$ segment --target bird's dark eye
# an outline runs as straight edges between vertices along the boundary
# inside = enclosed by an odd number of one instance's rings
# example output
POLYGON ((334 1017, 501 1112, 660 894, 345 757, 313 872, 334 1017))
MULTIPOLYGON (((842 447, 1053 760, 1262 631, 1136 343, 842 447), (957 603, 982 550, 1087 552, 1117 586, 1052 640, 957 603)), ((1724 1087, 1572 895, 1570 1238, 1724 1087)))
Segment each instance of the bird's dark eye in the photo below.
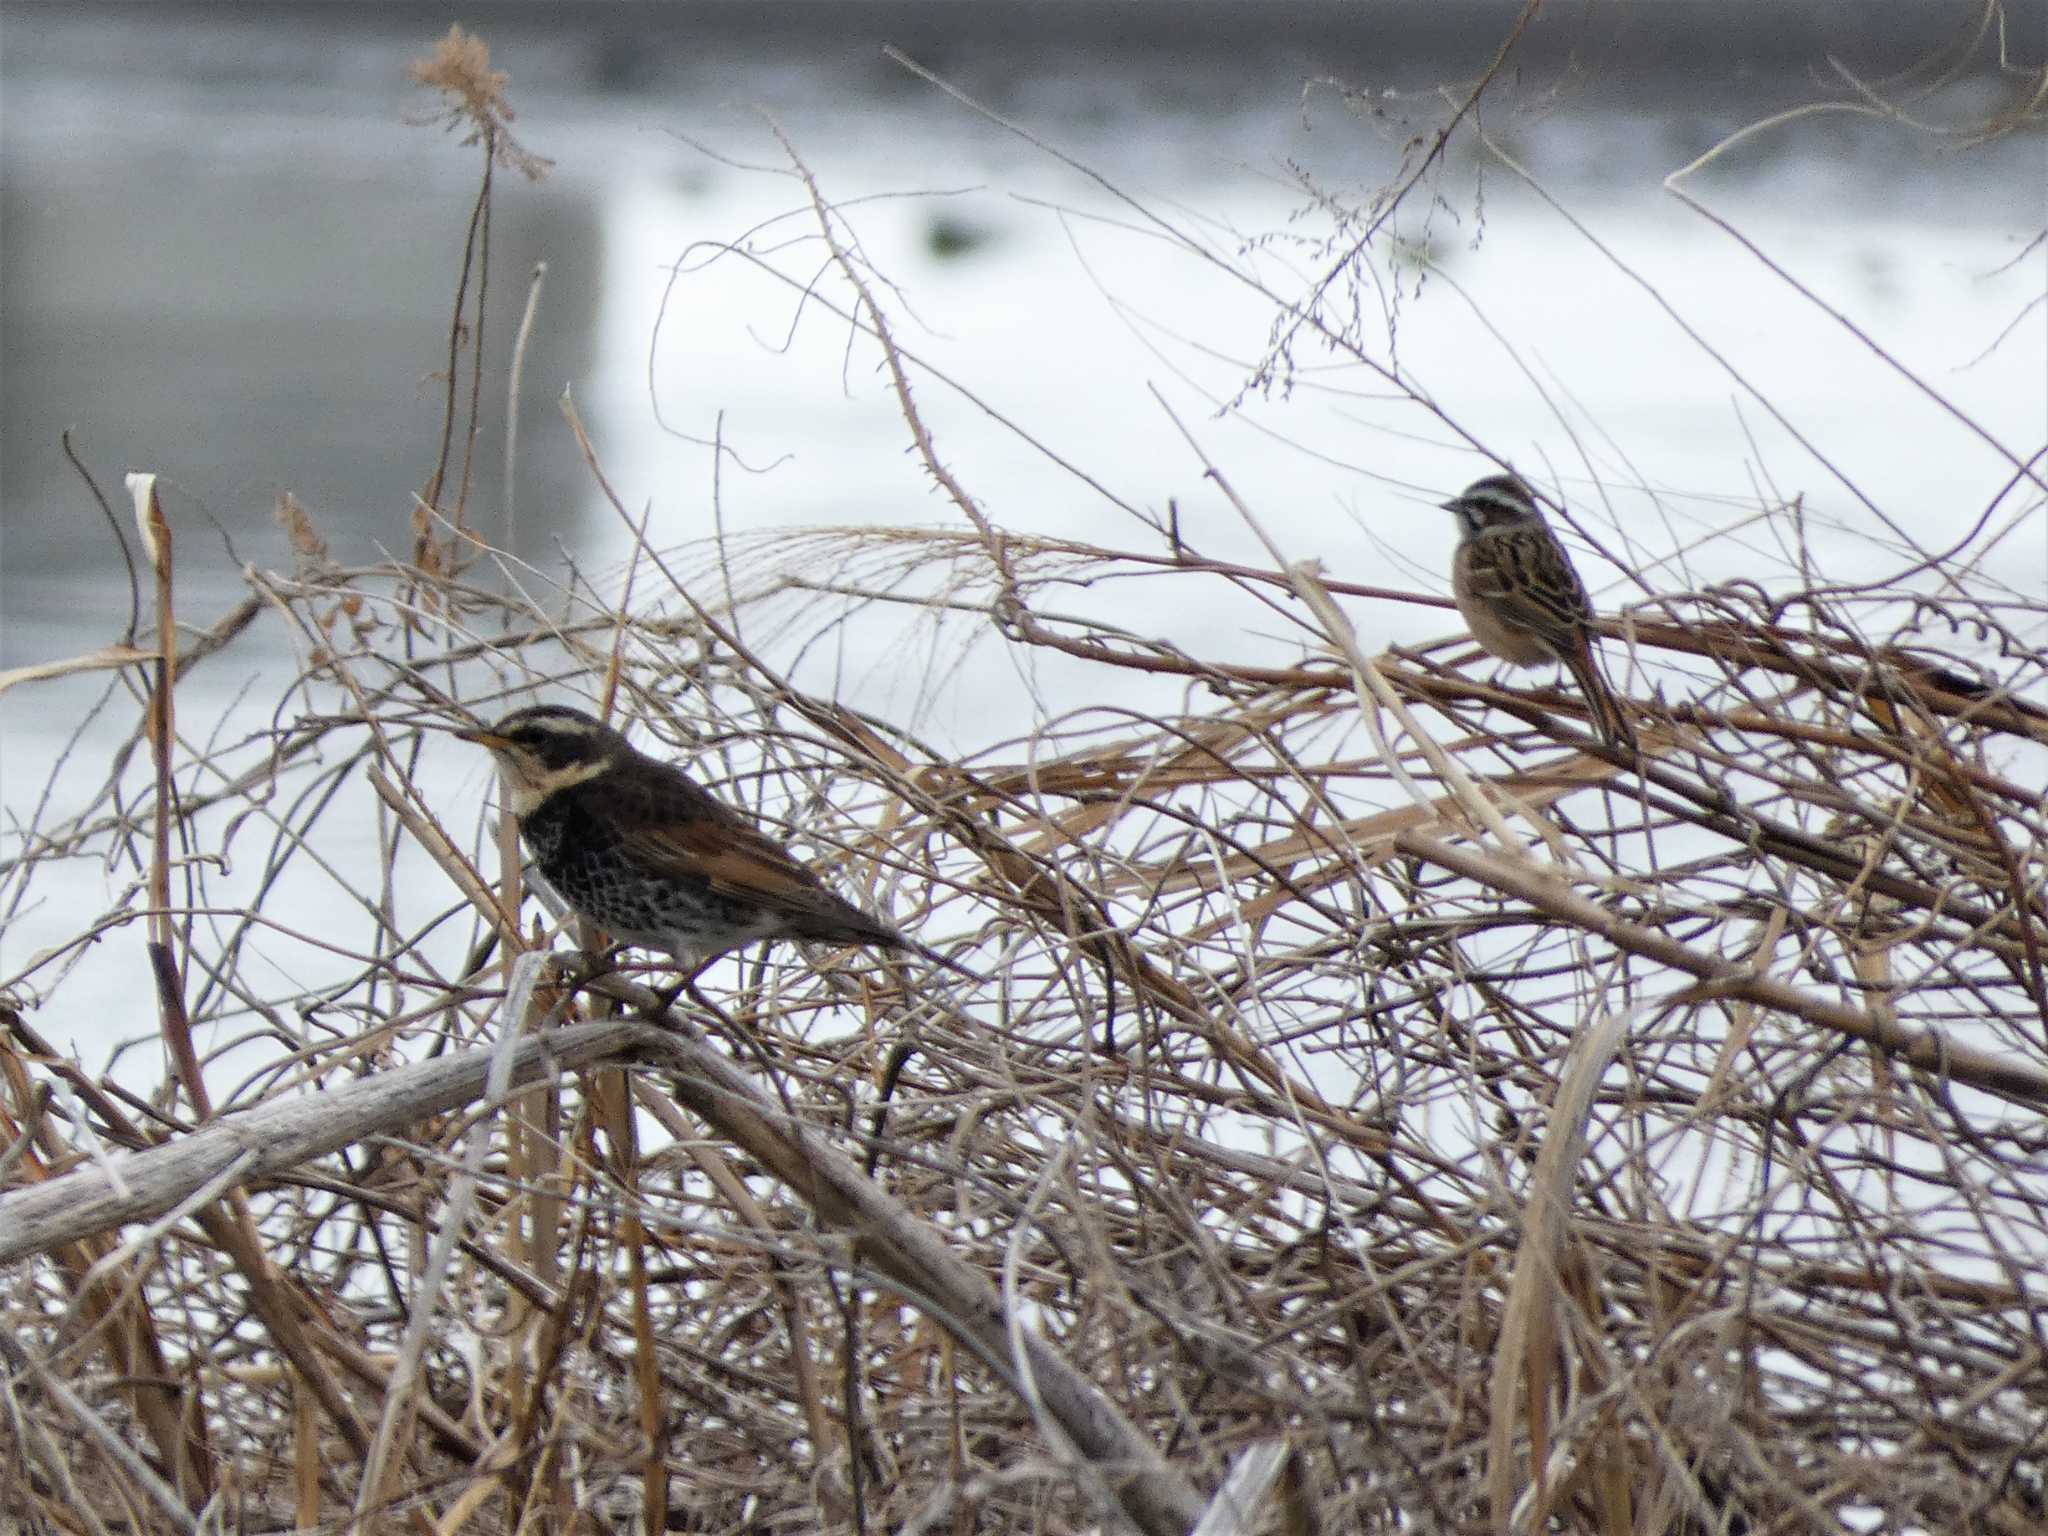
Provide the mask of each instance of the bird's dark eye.
POLYGON ((522 748, 547 769, 556 770, 583 763, 593 757, 592 745, 585 737, 536 725, 523 727, 509 734, 508 738, 522 748))

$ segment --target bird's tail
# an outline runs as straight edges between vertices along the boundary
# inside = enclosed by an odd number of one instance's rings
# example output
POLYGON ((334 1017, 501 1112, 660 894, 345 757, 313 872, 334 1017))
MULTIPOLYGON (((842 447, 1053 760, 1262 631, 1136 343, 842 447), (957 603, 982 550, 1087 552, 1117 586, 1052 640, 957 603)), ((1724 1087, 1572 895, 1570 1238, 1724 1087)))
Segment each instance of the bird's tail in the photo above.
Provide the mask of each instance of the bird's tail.
POLYGON ((1578 654, 1566 663, 1585 698, 1594 728, 1605 742, 1632 753, 1640 749, 1634 726, 1620 700, 1604 676, 1591 635, 1581 631, 1578 654))

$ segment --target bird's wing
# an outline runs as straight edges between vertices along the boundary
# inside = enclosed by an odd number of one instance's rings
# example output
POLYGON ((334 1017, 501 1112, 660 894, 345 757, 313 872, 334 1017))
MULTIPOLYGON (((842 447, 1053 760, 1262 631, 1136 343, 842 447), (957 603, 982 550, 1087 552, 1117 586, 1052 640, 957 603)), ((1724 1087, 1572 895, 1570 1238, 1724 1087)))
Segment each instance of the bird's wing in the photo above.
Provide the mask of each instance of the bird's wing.
POLYGON ((1553 636, 1578 630, 1592 614, 1590 599, 1565 550, 1547 529, 1518 529, 1496 539, 1490 550, 1492 560, 1479 563, 1474 573, 1480 593, 1503 610, 1504 618, 1553 636))
POLYGON ((624 779, 607 816, 628 857, 654 876, 706 882, 715 894, 756 901, 797 921, 809 919, 888 942, 899 941, 893 929, 830 891, 817 875, 747 818, 671 767, 650 762, 624 779))
POLYGON ((657 822, 623 832, 626 852, 650 871, 674 878, 705 881, 715 893, 760 903, 794 917, 825 917, 884 936, 891 931, 826 888, 815 873, 792 857, 775 840, 736 819, 696 819, 657 822))
POLYGON ((823 891, 815 875, 763 834, 732 822, 691 819, 651 822, 624 832, 627 849, 648 871, 670 877, 705 881, 721 891, 802 905, 805 897, 823 891))

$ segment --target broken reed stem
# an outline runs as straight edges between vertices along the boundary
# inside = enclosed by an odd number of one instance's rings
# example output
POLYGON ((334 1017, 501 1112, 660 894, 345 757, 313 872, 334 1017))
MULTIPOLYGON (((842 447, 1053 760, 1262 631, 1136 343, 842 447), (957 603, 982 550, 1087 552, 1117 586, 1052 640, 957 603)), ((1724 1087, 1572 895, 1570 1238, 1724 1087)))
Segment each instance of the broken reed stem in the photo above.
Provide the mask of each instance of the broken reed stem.
MULTIPOLYGON (((1568 1335, 1562 1312, 1567 1295, 1584 1315, 1597 1315, 1606 1300, 1594 1294, 1589 1265, 1574 1243, 1572 1213, 1589 1119, 1600 1080, 1626 1039, 1627 1015, 1611 1013, 1583 1021, 1567 1057, 1526 1192, 1489 1389, 1490 1409, 1486 1486, 1495 1528, 1505 1536, 1515 1525, 1517 1495, 1526 1495, 1534 1507, 1523 1528, 1538 1529, 1549 1519, 1556 1493, 1547 1476, 1552 1425, 1563 1398, 1557 1388, 1568 1335), (1526 1476, 1520 1476, 1518 1442, 1526 1435, 1526 1476)), ((1626 1477, 1626 1459, 1595 1443, 1589 1474, 1598 1479, 1617 1466, 1626 1477)), ((1583 1370, 1605 1377, 1606 1360, 1585 1360, 1583 1370)), ((1586 1352, 1571 1338, 1570 1351, 1576 1359, 1586 1352)))
POLYGON ((154 814, 149 880, 151 906, 146 947, 159 1006, 159 1032, 197 1118, 205 1120, 212 1110, 193 1041, 174 940, 176 935, 169 874, 174 841, 183 823, 176 810, 173 770, 174 700, 178 656, 173 595, 171 528, 160 504, 154 475, 137 473, 127 477, 145 555, 153 572, 158 646, 152 663, 145 718, 154 776, 154 814))
POLYGON ((517 518, 518 439, 522 412, 522 390, 527 352, 537 316, 540 298, 548 268, 546 261, 538 261, 531 271, 526 299, 513 346, 508 376, 503 488, 504 524, 503 551, 516 556, 519 550, 517 518))

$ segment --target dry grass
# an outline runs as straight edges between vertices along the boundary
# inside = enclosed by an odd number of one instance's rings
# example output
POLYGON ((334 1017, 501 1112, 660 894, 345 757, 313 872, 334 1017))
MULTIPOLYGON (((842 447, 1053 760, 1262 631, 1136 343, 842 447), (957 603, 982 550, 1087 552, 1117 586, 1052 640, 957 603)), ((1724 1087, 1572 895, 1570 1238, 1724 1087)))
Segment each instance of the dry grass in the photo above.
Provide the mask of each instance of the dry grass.
MULTIPOLYGON (((1617 677, 1687 675, 1645 708, 1641 762, 1594 746, 1571 697, 1497 686, 1441 649, 1364 656, 1339 604, 1437 601, 1288 566, 1220 566, 1176 542, 1090 548, 994 527, 949 477, 964 532, 801 532, 637 554, 619 581, 556 587, 479 543, 458 514, 426 517, 406 565, 336 570, 303 512, 286 509, 297 568, 256 574, 240 622, 282 629, 303 661, 264 736, 232 742, 170 713, 166 673, 124 672, 143 708, 126 771, 26 831, 3 866, 10 911, 73 858, 128 860, 140 889, 94 929, 113 944, 149 927, 171 1080, 141 1097, 64 1059, 65 956, 42 957, 0 1010, 0 1259, 11 1259, 0 1340, 0 1506, 35 1530, 690 1530, 1179 1531, 1248 1446, 1284 1439, 1292 1530, 1820 1533, 1861 1509, 1890 1529, 2018 1534, 2048 1521, 2048 1131, 2048 701, 2039 610, 1933 551, 1911 581, 1858 592, 1800 581, 1665 595, 1610 625, 1617 677), (979 988, 871 956, 775 950, 719 972, 705 1009, 520 956, 570 948, 498 865, 507 830, 447 789, 482 776, 431 731, 537 692, 611 709, 903 926, 988 973, 979 988), (1125 696, 1132 673, 1181 685, 1179 707, 1049 715, 963 761, 788 682, 791 661, 886 606, 920 655, 976 644, 1065 665, 1076 697, 1125 696), (1193 606, 1224 590, 1287 603, 1318 636, 1285 664, 1175 649, 1088 615, 1105 577, 1193 606)), ((909 442, 932 453, 879 307, 852 281, 852 313, 899 371, 909 442)))

